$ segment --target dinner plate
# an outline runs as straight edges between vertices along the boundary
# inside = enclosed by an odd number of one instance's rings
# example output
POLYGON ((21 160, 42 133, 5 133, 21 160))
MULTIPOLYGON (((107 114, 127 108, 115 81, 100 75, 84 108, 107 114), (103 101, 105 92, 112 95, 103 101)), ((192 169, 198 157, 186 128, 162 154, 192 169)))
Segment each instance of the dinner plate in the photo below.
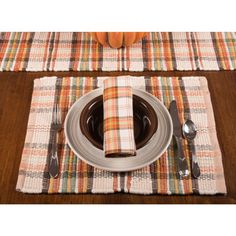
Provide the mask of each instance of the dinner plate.
MULTIPOLYGON (((145 100, 138 96, 133 95, 133 110, 134 130, 134 134, 136 149, 142 148, 151 138, 157 129, 158 121, 156 113, 151 105, 145 100)), ((103 124, 104 119, 103 114, 103 97, 102 95, 93 99, 85 105, 81 113, 80 120, 80 127, 82 132, 89 141, 94 145, 103 151, 103 137, 104 139, 103 124)))
POLYGON ((82 110, 90 101, 103 94, 103 89, 99 88, 88 93, 76 101, 69 110, 65 120, 64 129, 67 142, 72 151, 81 159, 92 166, 109 171, 119 172, 135 170, 147 166, 159 158, 167 149, 171 141, 173 130, 172 121, 168 111, 161 101, 149 93, 142 90, 133 89, 133 94, 143 99, 151 105, 156 113, 158 121, 158 126, 156 131, 148 142, 141 148, 136 151, 136 156, 128 157, 106 158, 103 151, 91 143, 82 132, 80 126, 80 118, 82 110))

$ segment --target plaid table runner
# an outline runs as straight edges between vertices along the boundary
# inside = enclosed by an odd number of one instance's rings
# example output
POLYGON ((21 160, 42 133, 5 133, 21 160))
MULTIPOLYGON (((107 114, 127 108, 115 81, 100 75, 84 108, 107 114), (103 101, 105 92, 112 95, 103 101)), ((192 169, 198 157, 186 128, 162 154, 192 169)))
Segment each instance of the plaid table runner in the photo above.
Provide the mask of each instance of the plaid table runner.
POLYGON ((104 148, 106 157, 123 156, 132 156, 136 155, 136 150, 134 134, 133 109, 133 96, 131 84, 131 80, 126 76, 122 77, 112 77, 105 80, 104 81, 103 103, 104 105, 104 148))
POLYGON ((133 71, 156 70, 166 71, 179 70, 232 70, 236 69, 236 33, 230 32, 225 33, 221 32, 209 33, 211 32, 197 33, 186 32, 162 33, 150 33, 141 41, 128 48, 116 49, 101 46, 92 40, 89 33, 75 33, 41 32, 19 33, 0 33, 0 71, 20 71, 24 70, 29 71, 100 71, 133 71))
MULTIPOLYGON (((176 99, 180 114, 181 122, 190 117, 195 122, 198 129, 198 134, 194 142, 201 171, 201 177, 196 180, 190 178, 182 180, 177 177, 173 141, 161 158, 149 166, 135 171, 123 173, 114 173, 95 168, 85 163, 75 156, 65 142, 65 137, 63 131, 59 135, 60 174, 58 179, 50 179, 47 170, 47 160, 50 147, 50 139, 51 133, 50 126, 52 119, 52 112, 55 104, 59 104, 65 117, 70 107, 79 97, 103 84, 103 78, 81 77, 66 77, 62 79, 54 77, 46 77, 35 80, 27 131, 22 157, 16 190, 26 193, 108 193, 121 192, 141 194, 214 194, 220 193, 225 194, 226 190, 223 170, 221 153, 217 139, 213 112, 206 79, 203 77, 136 77, 132 77, 132 86, 145 90, 157 97, 168 107, 172 99, 176 99)), ((190 154, 186 139, 184 145, 184 152, 190 166, 190 154)))

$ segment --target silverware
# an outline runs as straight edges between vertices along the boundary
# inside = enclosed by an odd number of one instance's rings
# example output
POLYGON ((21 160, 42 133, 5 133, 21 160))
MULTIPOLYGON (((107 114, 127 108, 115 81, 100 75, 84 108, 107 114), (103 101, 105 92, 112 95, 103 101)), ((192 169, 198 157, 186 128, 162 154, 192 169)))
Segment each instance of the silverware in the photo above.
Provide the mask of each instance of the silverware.
POLYGON ((53 117, 51 126, 52 134, 52 145, 51 154, 49 158, 49 166, 48 170, 50 175, 52 178, 56 178, 58 176, 59 172, 59 165, 57 147, 57 135, 58 133, 62 128, 61 111, 58 105, 53 109, 53 117))
POLYGON ((181 178, 189 176, 188 164, 186 159, 184 155, 182 143, 182 126, 180 122, 179 117, 176 101, 174 99, 170 104, 170 114, 172 119, 173 125, 173 134, 175 138, 177 145, 177 157, 178 173, 181 178))
POLYGON ((197 134, 197 129, 193 121, 191 120, 186 120, 186 121, 183 125, 182 129, 183 135, 189 142, 192 155, 192 163, 191 161, 192 167, 192 174, 194 178, 198 178, 200 175, 200 169, 197 161, 195 147, 193 141, 197 134))

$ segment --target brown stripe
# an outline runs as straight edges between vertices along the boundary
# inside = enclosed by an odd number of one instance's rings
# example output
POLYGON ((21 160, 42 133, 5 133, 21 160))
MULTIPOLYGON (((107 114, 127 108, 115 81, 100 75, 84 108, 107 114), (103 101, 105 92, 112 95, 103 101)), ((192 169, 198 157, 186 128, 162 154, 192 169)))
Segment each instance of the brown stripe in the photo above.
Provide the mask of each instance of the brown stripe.
POLYGON ((177 66, 175 53, 174 44, 173 36, 171 32, 168 33, 169 37, 169 39, 170 45, 169 43, 170 47, 171 57, 171 61, 173 65, 172 70, 177 70, 177 66))
MULTIPOLYGON (((123 46, 120 50, 121 50, 121 53, 122 65, 121 71, 124 71, 125 67, 126 59, 124 55, 124 52, 125 50, 123 46)), ((127 49, 127 48, 126 47, 126 49, 127 49)))
POLYGON ((135 156, 136 154, 136 152, 132 149, 126 149, 122 148, 124 149, 113 149, 110 151, 105 151, 105 157, 113 157, 117 158, 118 157, 122 157, 126 158, 130 156, 135 156))
POLYGON ((196 41, 192 32, 190 34, 192 46, 194 55, 194 59, 197 71, 198 70, 200 70, 199 57, 198 58, 197 48, 196 41))
POLYGON ((57 33, 55 33, 55 37, 53 49, 52 54, 52 70, 54 70, 56 61, 58 59, 57 54, 60 41, 60 35, 61 33, 59 32, 57 33))
POLYGON ((46 69, 49 70, 50 70, 50 64, 52 60, 52 55, 54 48, 54 44, 55 32, 53 32, 52 31, 51 36, 49 40, 49 45, 48 49, 49 53, 48 51, 47 61, 47 65, 46 69))
POLYGON ((4 39, 7 37, 7 33, 1 33, 0 36, 0 64, 1 64, 5 54, 5 52, 7 48, 7 44, 8 40, 4 39))
MULTIPOLYGON (((115 141, 117 144, 121 144, 121 139, 120 135, 116 135, 117 140, 115 141)), ((116 103, 116 106, 118 109, 119 105, 119 101, 118 103, 119 99, 115 99, 116 103)), ((116 80, 116 85, 119 86, 117 84, 118 80, 116 80)), ((122 88, 120 88, 115 90, 118 91, 120 89, 122 88)), ((112 151, 116 152, 113 150, 112 150, 112 151)), ((116 113, 117 115, 117 110, 116 113)), ((120 152, 119 150, 118 153, 120 152)), ((107 157, 107 152, 106 155, 107 157)), ((105 92, 104 94, 106 94, 105 92)), ((104 126, 105 128, 105 125, 104 126)))
POLYGON ((148 68, 148 63, 150 60, 148 57, 148 40, 147 38, 149 37, 144 37, 142 40, 142 50, 143 64, 144 70, 148 70, 149 69, 150 71, 150 68, 148 68))
POLYGON ((27 47, 24 58, 22 58, 24 61, 24 63, 22 67, 22 70, 26 70, 26 68, 27 68, 30 57, 30 54, 34 38, 35 34, 36 33, 32 32, 31 31, 30 36, 27 42, 27 47))
POLYGON ((70 59, 69 70, 74 70, 74 66, 76 53, 77 37, 77 33, 75 32, 74 31, 72 35, 71 48, 70 59))
POLYGON ((217 60, 217 63, 220 70, 223 70, 224 68, 223 61, 222 63, 221 57, 219 45, 218 45, 219 43, 216 36, 216 33, 212 32, 211 33, 212 41, 213 45, 217 60))
POLYGON ((103 46, 101 46, 98 42, 98 68, 96 69, 101 70, 102 70, 103 64, 103 46))
POLYGON ((121 192, 124 192, 125 191, 124 187, 125 189, 125 179, 126 173, 124 172, 120 172, 120 184, 121 192))

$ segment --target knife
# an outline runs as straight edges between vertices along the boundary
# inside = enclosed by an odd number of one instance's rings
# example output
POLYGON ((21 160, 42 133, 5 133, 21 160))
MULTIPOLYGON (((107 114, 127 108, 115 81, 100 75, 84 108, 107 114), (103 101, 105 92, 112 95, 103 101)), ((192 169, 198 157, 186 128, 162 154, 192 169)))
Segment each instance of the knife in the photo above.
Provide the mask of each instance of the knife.
POLYGON ((178 173, 181 178, 189 176, 189 173, 187 161, 184 155, 182 141, 182 126, 180 122, 179 117, 177 105, 175 100, 174 100, 170 103, 170 107, 169 109, 173 124, 173 134, 175 138, 177 145, 177 159, 178 173))

